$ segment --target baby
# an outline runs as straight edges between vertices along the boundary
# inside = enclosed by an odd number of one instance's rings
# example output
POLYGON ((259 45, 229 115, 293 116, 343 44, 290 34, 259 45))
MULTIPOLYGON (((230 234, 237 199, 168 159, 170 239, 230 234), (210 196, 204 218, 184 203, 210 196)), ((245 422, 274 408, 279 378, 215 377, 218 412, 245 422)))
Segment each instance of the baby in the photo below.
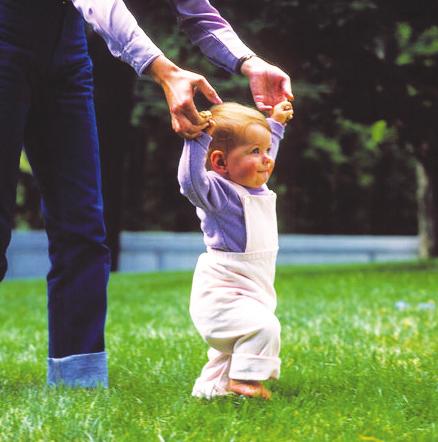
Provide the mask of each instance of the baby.
POLYGON ((209 120, 210 126, 196 140, 186 140, 180 161, 178 175, 181 191, 195 207, 200 220, 207 251, 199 257, 194 274, 190 303, 190 313, 196 328, 209 345, 208 360, 194 386, 192 395, 206 398, 233 393, 250 397, 271 398, 271 393, 261 381, 279 378, 280 324, 275 315, 276 301, 274 281, 278 239, 276 216, 276 196, 266 185, 272 172, 285 125, 293 116, 292 104, 284 101, 273 108, 271 119, 256 110, 236 103, 223 103, 200 115, 209 120))

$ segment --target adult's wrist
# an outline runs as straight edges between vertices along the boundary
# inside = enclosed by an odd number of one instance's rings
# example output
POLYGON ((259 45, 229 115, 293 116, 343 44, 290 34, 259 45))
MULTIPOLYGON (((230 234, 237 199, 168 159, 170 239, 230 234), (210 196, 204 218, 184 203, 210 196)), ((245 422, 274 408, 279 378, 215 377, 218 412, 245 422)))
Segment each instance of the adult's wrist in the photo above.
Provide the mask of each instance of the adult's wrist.
POLYGON ((253 68, 261 62, 264 62, 261 58, 254 54, 252 54, 247 56, 243 57, 239 60, 239 73, 240 73, 246 76, 249 76, 252 71, 253 68))
POLYGON ((156 83, 161 84, 168 78, 181 69, 178 66, 166 57, 164 55, 160 55, 151 63, 147 71, 151 76, 156 83))
POLYGON ((258 56, 254 55, 256 54, 250 53, 240 58, 237 63, 236 68, 236 72, 240 74, 244 74, 242 70, 244 64, 245 64, 250 60, 258 56))

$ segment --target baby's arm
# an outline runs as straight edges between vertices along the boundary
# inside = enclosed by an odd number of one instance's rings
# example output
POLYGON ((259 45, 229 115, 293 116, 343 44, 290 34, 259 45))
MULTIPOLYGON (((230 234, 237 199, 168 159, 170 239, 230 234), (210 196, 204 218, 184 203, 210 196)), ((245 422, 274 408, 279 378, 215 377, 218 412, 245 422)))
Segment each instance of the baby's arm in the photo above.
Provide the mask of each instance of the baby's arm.
POLYGON ((206 157, 211 140, 212 139, 208 133, 202 132, 198 138, 191 140, 186 139, 184 145, 178 168, 178 180, 181 187, 181 193, 189 199, 192 204, 205 210, 218 210, 228 203, 228 197, 224 189, 220 184, 219 180, 214 179, 211 175, 207 173, 205 166, 206 157))
POLYGON ((293 117, 293 109, 291 103, 286 101, 276 105, 273 110, 270 118, 266 118, 271 128, 272 133, 271 156, 275 161, 278 153, 280 141, 283 139, 284 135, 285 126, 293 117))

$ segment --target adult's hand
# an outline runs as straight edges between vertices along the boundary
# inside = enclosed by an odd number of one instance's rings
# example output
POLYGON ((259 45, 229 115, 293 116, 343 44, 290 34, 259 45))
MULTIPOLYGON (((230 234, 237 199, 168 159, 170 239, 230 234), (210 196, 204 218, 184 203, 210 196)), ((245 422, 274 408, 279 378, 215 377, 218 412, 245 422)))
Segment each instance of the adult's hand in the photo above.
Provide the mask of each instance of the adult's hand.
POLYGON ((293 96, 291 88, 291 82, 289 76, 279 68, 266 62, 261 58, 254 56, 245 61, 241 67, 241 72, 249 79, 249 84, 255 104, 260 111, 271 111, 275 105, 286 100, 293 100, 293 96))
POLYGON ((197 137, 210 124, 200 116, 193 101, 194 96, 197 91, 201 92, 209 101, 215 104, 221 103, 222 101, 214 89, 204 77, 195 73, 181 69, 163 55, 161 55, 153 61, 148 71, 156 82, 161 85, 165 94, 171 117, 172 126, 175 132, 185 138, 192 139, 197 137))

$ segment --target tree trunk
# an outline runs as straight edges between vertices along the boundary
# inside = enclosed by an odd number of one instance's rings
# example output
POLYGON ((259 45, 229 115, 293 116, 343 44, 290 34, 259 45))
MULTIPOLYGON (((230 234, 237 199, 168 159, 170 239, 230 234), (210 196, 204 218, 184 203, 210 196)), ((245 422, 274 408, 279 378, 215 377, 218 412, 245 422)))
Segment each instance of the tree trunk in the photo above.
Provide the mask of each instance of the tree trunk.
POLYGON ((417 191, 418 213, 418 230, 420 242, 419 247, 419 253, 421 258, 425 258, 438 257, 438 170, 435 166, 435 161, 430 162, 426 161, 422 162, 418 161, 416 169, 417 175, 417 191))

